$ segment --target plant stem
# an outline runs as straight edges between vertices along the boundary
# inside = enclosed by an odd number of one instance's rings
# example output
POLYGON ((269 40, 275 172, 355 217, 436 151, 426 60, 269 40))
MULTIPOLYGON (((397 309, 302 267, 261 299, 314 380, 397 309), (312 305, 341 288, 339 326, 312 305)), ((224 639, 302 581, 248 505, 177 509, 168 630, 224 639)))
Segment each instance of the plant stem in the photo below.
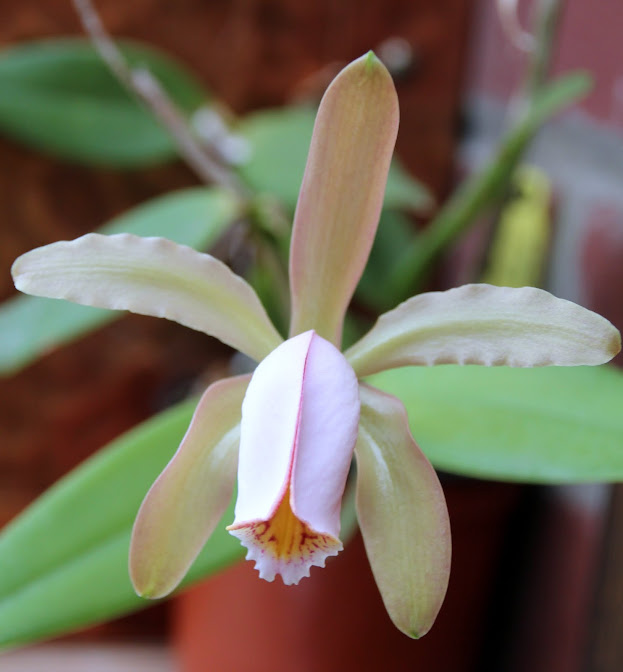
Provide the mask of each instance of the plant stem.
POLYGON ((560 4, 560 0, 541 0, 536 22, 534 47, 530 51, 522 92, 522 103, 516 108, 512 124, 503 138, 492 160, 483 170, 467 179, 452 195, 424 231, 419 234, 395 266, 388 281, 387 290, 389 306, 404 300, 420 287, 435 257, 453 240, 470 227, 484 211, 496 203, 505 194, 505 189, 528 145, 544 122, 551 116, 586 92, 587 84, 585 79, 572 80, 573 76, 549 85, 545 83, 551 55, 551 51, 560 4))
POLYGON ((246 202, 251 194, 232 171, 209 155, 196 140, 184 114, 171 99, 155 77, 146 68, 132 68, 105 28, 91 0, 73 0, 74 6, 82 24, 94 47, 117 79, 147 107, 169 133, 176 145, 180 155, 202 181, 211 184, 216 184, 235 194, 242 202, 246 202))
POLYGON ((558 0, 541 0, 537 8, 537 15, 535 21, 534 40, 534 48, 526 67, 522 89, 523 97, 528 100, 533 99, 545 84, 550 70, 552 51, 554 45, 562 3, 558 0))

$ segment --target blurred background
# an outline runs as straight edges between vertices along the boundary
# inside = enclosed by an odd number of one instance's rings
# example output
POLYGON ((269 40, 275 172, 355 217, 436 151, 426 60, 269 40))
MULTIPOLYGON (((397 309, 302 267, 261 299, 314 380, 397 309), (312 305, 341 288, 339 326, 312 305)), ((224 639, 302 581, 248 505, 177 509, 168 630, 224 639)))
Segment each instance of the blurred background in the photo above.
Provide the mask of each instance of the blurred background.
MULTIPOLYGON (((134 615, 0 659, 2 671, 114 670, 271 672, 333 670, 567 672, 623 670, 623 527, 623 499, 618 486, 535 487, 446 477, 445 481, 453 529, 454 557, 449 594, 436 626, 422 641, 410 641, 393 628, 382 607, 358 537, 336 561, 294 590, 257 581, 250 563, 235 567, 174 599, 134 615)), ((166 51, 188 67, 237 115, 320 95, 338 67, 373 47, 393 71, 402 110, 397 152, 408 172, 429 188, 439 205, 460 181, 486 165, 512 116, 528 58, 492 0, 377 0, 330 2, 322 0, 135 0, 100 0, 96 6, 112 36, 141 40, 166 51)), ((177 325, 131 315, 0 380, 0 523, 6 523, 68 470, 123 431, 188 393, 198 372, 218 375, 228 349, 177 325)), ((522 162, 537 172, 549 215, 543 284, 554 293, 598 311, 623 329, 623 20, 621 0, 564 0, 552 49, 553 74, 579 68, 591 72, 595 84, 584 100, 541 130, 522 162)), ((181 161, 130 171, 88 167, 45 155, 6 136, 0 138, 0 299, 14 295, 8 268, 17 256, 33 247, 87 233, 130 207, 165 192, 198 183, 181 161)), ((0 43, 7 48, 29 40, 83 33, 70 0, 0 0, 0 43)), ((478 238, 490 223, 485 221, 440 262, 435 281, 447 287, 468 280, 478 238)), ((530 31, 535 1, 519 0, 519 24, 530 31)), ((427 217, 420 217, 412 226, 425 226, 427 217)))

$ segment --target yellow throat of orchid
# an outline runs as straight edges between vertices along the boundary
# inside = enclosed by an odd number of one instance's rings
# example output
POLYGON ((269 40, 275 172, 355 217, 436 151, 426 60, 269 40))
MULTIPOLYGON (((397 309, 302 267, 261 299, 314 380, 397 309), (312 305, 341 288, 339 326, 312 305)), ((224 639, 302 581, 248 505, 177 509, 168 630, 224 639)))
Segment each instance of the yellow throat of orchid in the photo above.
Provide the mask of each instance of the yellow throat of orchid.
POLYGON ((326 557, 336 555, 343 547, 341 542, 332 535, 315 531, 308 524, 297 517, 291 507, 290 487, 288 487, 272 516, 267 520, 227 526, 227 530, 237 537, 248 550, 247 558, 256 560, 256 566, 262 578, 272 581, 276 573, 280 573, 286 585, 296 584, 304 576, 309 576, 309 569, 312 565, 323 566, 326 557), (286 568, 298 568, 293 572, 286 568))

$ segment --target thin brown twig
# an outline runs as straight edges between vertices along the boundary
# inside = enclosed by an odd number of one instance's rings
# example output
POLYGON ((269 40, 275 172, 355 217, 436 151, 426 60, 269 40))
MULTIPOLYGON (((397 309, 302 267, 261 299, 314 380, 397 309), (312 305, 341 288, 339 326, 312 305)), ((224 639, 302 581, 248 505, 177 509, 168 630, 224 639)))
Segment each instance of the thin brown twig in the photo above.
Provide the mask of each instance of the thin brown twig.
POLYGON ((74 6, 85 31, 103 60, 118 80, 147 107, 169 133, 174 141, 181 156, 203 182, 217 184, 232 192, 244 202, 249 198, 249 191, 231 171, 208 154, 197 141, 183 113, 170 98, 155 77, 145 68, 132 68, 105 28, 91 0, 73 0, 74 6))

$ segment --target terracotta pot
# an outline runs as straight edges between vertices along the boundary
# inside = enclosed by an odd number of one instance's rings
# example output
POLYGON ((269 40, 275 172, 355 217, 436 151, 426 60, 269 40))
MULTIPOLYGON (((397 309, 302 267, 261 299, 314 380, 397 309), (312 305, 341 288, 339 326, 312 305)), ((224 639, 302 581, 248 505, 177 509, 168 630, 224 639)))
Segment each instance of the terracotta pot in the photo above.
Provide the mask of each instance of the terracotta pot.
POLYGON ((395 672, 415 670, 458 672, 477 669, 484 635, 491 581, 502 545, 505 523, 517 502, 518 487, 468 481, 450 483, 446 489, 453 527, 454 563, 448 596, 436 624, 430 633, 418 641, 411 640, 394 628, 385 611, 370 570, 361 539, 358 535, 338 557, 329 559, 325 570, 314 569, 310 578, 295 587, 285 587, 278 579, 272 584, 259 580, 251 562, 244 562, 181 595, 174 606, 174 636, 183 672, 204 672, 211 669, 220 672, 334 672, 391 670, 395 672))

